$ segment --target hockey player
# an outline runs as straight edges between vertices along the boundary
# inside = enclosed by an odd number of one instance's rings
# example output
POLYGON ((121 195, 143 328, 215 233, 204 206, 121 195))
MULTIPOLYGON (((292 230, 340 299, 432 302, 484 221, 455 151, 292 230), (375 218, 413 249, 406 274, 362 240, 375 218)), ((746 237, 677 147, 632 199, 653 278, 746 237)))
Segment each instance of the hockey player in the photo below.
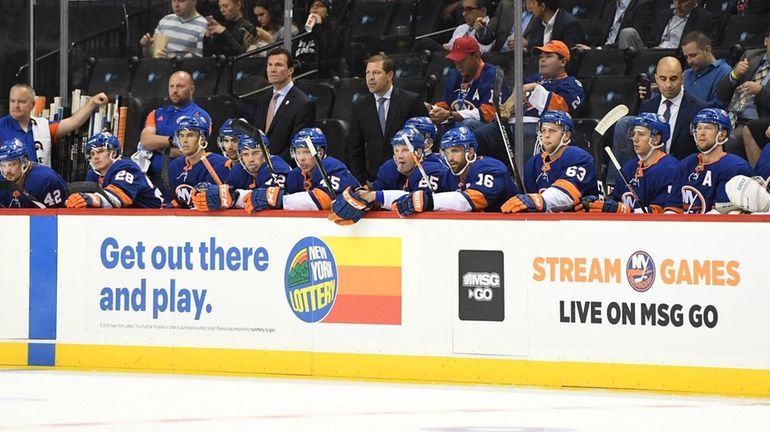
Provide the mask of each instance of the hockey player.
POLYGON ((372 205, 382 208, 390 209, 392 202, 399 197, 418 190, 425 190, 431 193, 438 192, 439 185, 447 170, 446 166, 433 160, 429 161, 424 159, 426 145, 423 136, 415 127, 405 126, 402 130, 398 131, 391 140, 394 155, 392 159, 385 162, 380 168, 372 191, 362 189, 354 190, 348 187, 332 204, 332 213, 328 218, 341 225, 347 225, 357 222, 372 205), (423 167, 425 178, 417 165, 418 161, 423 167), (412 146, 414 153, 410 152, 408 142, 412 146))
POLYGON ((173 206, 189 207, 191 203, 191 198, 194 191, 194 186, 200 183, 211 183, 219 186, 227 179, 229 171, 225 166, 226 160, 224 156, 206 152, 207 138, 209 127, 205 118, 200 116, 182 118, 177 125, 175 136, 179 144, 183 157, 174 159, 168 166, 168 175, 174 196, 171 202, 173 206))
POLYGON ((705 108, 697 113, 691 123, 691 131, 700 153, 688 156, 680 162, 665 208, 666 213, 705 213, 714 211, 725 213, 735 210, 725 191, 725 183, 736 175, 752 176, 752 170, 746 161, 738 156, 726 153, 723 148, 732 130, 730 120, 726 111, 713 108, 705 108))
MULTIPOLYGON (((271 155, 274 174, 270 170, 265 160, 265 156, 260 146, 254 138, 244 135, 240 135, 237 142, 239 163, 234 165, 229 174, 226 184, 216 186, 206 183, 197 185, 192 198, 194 206, 198 211, 205 211, 232 208, 246 208, 243 198, 250 190, 275 186, 283 188, 291 168, 280 156, 271 155)), ((262 140, 269 151, 270 143, 268 138, 263 132, 259 131, 262 140)))
POLYGON ((440 156, 433 152, 433 147, 437 133, 437 127, 429 117, 412 117, 404 123, 404 128, 411 126, 418 130, 422 136, 424 141, 423 150, 424 148, 423 161, 431 161, 440 163, 444 163, 440 156))
POLYGON ((0 189, 0 207, 15 208, 38 208, 39 205, 29 201, 33 200, 49 208, 63 207, 67 192, 66 184, 59 174, 47 166, 31 162, 28 157, 28 153, 24 143, 19 138, 12 138, 4 141, 0 147, 0 170, 4 179, 11 183, 10 187, 0 189))
POLYGON ((73 193, 66 199, 66 208, 161 208, 162 200, 160 191, 156 189, 134 161, 130 160, 120 159, 121 151, 118 139, 110 133, 102 132, 90 137, 86 143, 84 150, 84 154, 92 169, 86 176, 86 181, 97 182, 103 190, 98 193, 73 193))
POLYGON ((481 157, 476 154, 477 144, 474 134, 465 126, 451 129, 442 136, 440 146, 442 154, 449 167, 445 174, 439 187, 440 192, 434 194, 427 190, 414 191, 395 200, 391 206, 402 218, 419 212, 430 211, 499 211, 501 204, 518 192, 503 163, 490 157, 481 157))
POLYGON ((227 160, 225 164, 227 169, 231 169, 239 163, 238 146, 239 141, 242 136, 239 132, 235 131, 232 125, 233 119, 227 119, 220 128, 218 134, 217 143, 223 155, 227 160))
POLYGON ((326 137, 319 128, 303 128, 292 137, 290 152, 297 165, 289 174, 286 180, 285 189, 275 186, 258 188, 244 196, 245 209, 250 213, 267 209, 306 210, 330 210, 332 198, 329 186, 337 196, 348 187, 357 188, 359 183, 343 163, 336 159, 326 155, 327 145, 326 137), (309 149, 308 139, 316 149, 329 179, 331 185, 327 185, 323 178, 323 175, 309 149))
POLYGON ((532 212, 552 212, 573 211, 583 196, 598 195, 598 191, 593 157, 581 148, 569 146, 574 126, 569 114, 559 111, 547 111, 542 115, 538 124, 538 139, 543 149, 541 153, 530 158, 525 165, 524 179, 525 189, 531 193, 517 195, 508 200, 500 209, 505 213, 532 212))
POLYGON ((665 154, 664 147, 670 136, 670 127, 661 115, 653 113, 641 113, 631 121, 633 122, 629 131, 638 160, 632 160, 623 165, 621 172, 623 177, 618 174, 612 195, 603 200, 596 196, 588 196, 583 198, 580 208, 590 212, 628 213, 632 212, 662 213, 669 193, 673 179, 678 171, 679 162, 672 156, 665 154), (625 185, 624 177, 629 183, 641 202, 636 202, 634 195, 625 185))

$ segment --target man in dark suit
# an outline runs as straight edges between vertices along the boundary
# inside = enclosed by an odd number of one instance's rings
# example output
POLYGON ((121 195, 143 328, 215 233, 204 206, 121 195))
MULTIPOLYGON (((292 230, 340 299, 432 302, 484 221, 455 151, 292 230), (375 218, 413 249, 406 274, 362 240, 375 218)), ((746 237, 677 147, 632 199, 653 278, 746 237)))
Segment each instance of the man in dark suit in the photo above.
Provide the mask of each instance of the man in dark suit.
POLYGON ((381 164, 393 155, 390 140, 409 118, 427 115, 427 109, 419 99, 418 94, 392 86, 395 66, 393 60, 385 55, 376 55, 366 60, 366 82, 371 94, 354 104, 351 116, 350 129, 351 134, 348 151, 350 169, 354 176, 364 185, 367 180, 373 181, 381 164))
POLYGON ((553 40, 559 40, 563 42, 570 48, 585 42, 585 34, 579 21, 573 15, 559 7, 559 0, 532 0, 529 4, 531 5, 530 10, 533 16, 527 28, 523 33, 523 37, 525 40, 525 46, 530 47, 542 46, 553 40))
POLYGON ((760 149, 759 145, 764 139, 764 128, 761 124, 758 128, 755 120, 770 118, 770 27, 768 27, 764 39, 764 49, 760 49, 748 51, 740 61, 736 64, 731 73, 724 77, 717 85, 716 91, 717 97, 725 106, 735 124, 732 136, 726 147, 729 152, 733 152, 755 162, 759 156, 760 149), (750 140, 744 140, 743 125, 751 123, 750 140))
MULTIPOLYGON (((513 28, 515 13, 515 0, 502 0, 498 5, 494 15, 486 24, 480 19, 475 26, 477 31, 476 37, 480 44, 485 45, 492 43, 491 51, 508 51, 513 49, 513 28)), ((522 35, 533 18, 532 13, 524 7, 522 14, 522 35)))
POLYGON ((660 10, 645 43, 647 47, 670 49, 679 48, 681 39, 686 35, 694 31, 700 31, 707 35, 712 41, 718 41, 718 30, 720 26, 720 17, 704 9, 698 7, 698 0, 673 0, 674 9, 660 10))
MULTIPOLYGON (((687 92, 683 86, 683 73, 680 61, 673 57, 663 57, 658 63, 656 68, 655 79, 660 94, 642 102, 638 112, 648 112, 660 114, 664 117, 671 128, 671 136, 665 147, 665 151, 672 156, 680 160, 691 154, 699 152, 690 131, 690 126, 692 119, 699 110, 708 107, 707 103, 687 92)), ((633 117, 625 117, 616 123, 613 144, 613 149, 621 165, 636 157, 628 133, 633 117)), ((614 170, 607 179, 615 179, 614 170)))
POLYGON ((277 48, 269 52, 267 59, 267 74, 269 83, 273 85, 272 93, 260 96, 256 103, 255 126, 266 133, 270 142, 270 149, 272 154, 281 156, 288 162, 293 165, 289 152, 291 137, 302 128, 313 127, 315 120, 315 103, 309 100, 308 96, 293 84, 294 60, 290 52, 282 48, 277 48))
POLYGON ((627 28, 634 28, 642 40, 646 40, 654 22, 656 13, 654 0, 608 0, 602 13, 603 25, 603 31, 601 35, 598 39, 600 45, 617 45, 622 49, 627 47, 619 37, 621 31, 627 28))

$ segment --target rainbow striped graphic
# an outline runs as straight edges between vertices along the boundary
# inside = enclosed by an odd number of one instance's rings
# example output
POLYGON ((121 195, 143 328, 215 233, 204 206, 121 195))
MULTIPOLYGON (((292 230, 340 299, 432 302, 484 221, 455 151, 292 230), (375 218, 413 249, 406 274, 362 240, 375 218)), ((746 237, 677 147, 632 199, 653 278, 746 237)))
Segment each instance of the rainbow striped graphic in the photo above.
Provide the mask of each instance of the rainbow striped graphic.
POLYGON ((401 239, 388 237, 321 237, 333 252, 338 271, 338 293, 332 309, 322 322, 327 323, 344 323, 400 325, 402 316, 401 297, 402 282, 401 273, 401 239))

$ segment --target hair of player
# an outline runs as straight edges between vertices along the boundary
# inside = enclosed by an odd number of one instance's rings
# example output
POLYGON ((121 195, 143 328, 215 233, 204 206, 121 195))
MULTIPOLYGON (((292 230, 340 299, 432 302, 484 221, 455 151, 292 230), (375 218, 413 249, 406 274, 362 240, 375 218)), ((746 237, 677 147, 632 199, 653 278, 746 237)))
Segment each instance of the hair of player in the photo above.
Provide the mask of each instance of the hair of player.
POLYGON ((695 42, 698 49, 703 50, 708 46, 711 46, 712 42, 710 38, 704 33, 700 31, 693 31, 684 36, 681 41, 680 46, 683 46, 695 42))
POLYGON ((385 73, 390 73, 395 71, 395 63, 392 58, 385 54, 379 54, 369 57, 365 62, 366 66, 370 63, 382 62, 382 67, 385 73))

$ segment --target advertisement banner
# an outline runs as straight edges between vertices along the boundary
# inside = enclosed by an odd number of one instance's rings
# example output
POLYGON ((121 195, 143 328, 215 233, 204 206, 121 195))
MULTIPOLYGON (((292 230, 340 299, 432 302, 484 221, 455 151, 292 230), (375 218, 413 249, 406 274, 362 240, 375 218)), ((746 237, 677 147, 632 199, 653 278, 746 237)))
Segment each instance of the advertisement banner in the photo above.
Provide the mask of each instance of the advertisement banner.
POLYGON ((30 260, 30 216, 3 216, 0 225, 0 237, 3 241, 4 247, 0 248, 0 276, 0 339, 25 339, 29 337, 30 260))

